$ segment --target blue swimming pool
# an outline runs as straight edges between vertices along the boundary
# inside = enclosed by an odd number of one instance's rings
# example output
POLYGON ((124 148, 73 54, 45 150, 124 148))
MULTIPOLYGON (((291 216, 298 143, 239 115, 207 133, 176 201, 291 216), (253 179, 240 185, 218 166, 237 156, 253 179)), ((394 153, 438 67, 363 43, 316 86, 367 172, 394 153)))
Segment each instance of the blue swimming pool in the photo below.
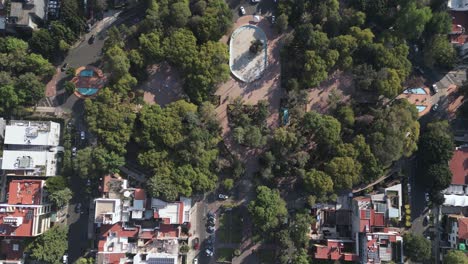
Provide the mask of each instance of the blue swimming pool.
POLYGON ((420 105, 416 105, 416 107, 418 111, 419 112, 425 111, 424 110, 428 107, 426 106, 420 105))
POLYGON ((93 95, 97 93, 99 89, 95 88, 79 88, 77 89, 79 93, 85 96, 89 96, 93 95))
POLYGON ((94 74, 93 70, 83 70, 80 72, 80 76, 85 77, 92 77, 94 74))
POLYGON ((425 90, 426 89, 420 88, 409 88, 404 91, 405 94, 427 94, 425 90))

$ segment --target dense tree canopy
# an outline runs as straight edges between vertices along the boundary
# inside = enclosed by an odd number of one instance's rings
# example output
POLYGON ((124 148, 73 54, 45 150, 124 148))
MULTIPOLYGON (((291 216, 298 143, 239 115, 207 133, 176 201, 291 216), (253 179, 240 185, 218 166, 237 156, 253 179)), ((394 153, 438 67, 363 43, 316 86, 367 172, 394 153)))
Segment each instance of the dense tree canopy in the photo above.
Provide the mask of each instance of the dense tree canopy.
POLYGON ((251 201, 248 206, 249 211, 252 216, 252 219, 256 227, 263 232, 271 231, 279 226, 284 217, 286 217, 287 213, 286 204, 279 194, 278 190, 272 190, 265 186, 258 186, 256 192, 257 194, 255 200, 251 201))
POLYGON ((431 255, 431 242, 421 235, 417 235, 410 233, 408 233, 404 235, 404 249, 405 255, 409 257, 411 260, 418 261, 425 261, 430 259, 431 255))
POLYGON ((135 115, 133 107, 130 103, 123 102, 119 94, 112 92, 109 88, 101 89, 101 90, 98 96, 92 100, 89 99, 85 101, 85 105, 86 113, 85 117, 89 127, 89 130, 97 136, 101 144, 109 151, 121 155, 126 154, 126 145, 130 139, 136 114, 135 115))
POLYGON ((31 251, 31 257, 36 260, 47 263, 56 264, 62 264, 62 257, 68 248, 67 233, 68 233, 66 227, 55 226, 50 229, 41 235, 35 238, 35 239, 29 247, 31 251))
POLYGON ((450 250, 444 257, 444 264, 468 264, 468 258, 465 253, 459 250, 450 250))
POLYGON ((194 192, 200 192, 213 189, 217 179, 213 171, 213 162, 217 159, 218 153, 217 145, 219 141, 219 125, 215 117, 214 109, 209 103, 205 103, 200 107, 182 100, 170 104, 163 108, 158 105, 146 106, 140 111, 137 122, 137 132, 134 139, 140 145, 140 152, 138 156, 138 162, 147 169, 153 172, 155 176, 150 179, 148 185, 149 192, 153 195, 162 197, 169 200, 174 200, 179 194, 189 196, 194 192))

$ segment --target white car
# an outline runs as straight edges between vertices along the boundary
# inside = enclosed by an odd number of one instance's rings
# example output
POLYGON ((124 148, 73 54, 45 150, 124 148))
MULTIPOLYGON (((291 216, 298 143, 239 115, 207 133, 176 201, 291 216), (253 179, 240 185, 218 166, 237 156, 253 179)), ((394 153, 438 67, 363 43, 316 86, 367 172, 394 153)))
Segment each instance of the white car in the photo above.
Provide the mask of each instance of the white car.
POLYGON ((212 257, 214 255, 213 251, 212 251, 208 249, 207 250, 206 248, 205 253, 208 257, 212 257))
POLYGON ((222 200, 226 200, 230 197, 229 196, 224 194, 220 194, 219 193, 218 198, 222 200))
POLYGON ((438 93, 438 88, 436 84, 434 84, 432 85, 434 92, 434 93, 438 93))
POLYGON ((68 255, 66 254, 62 256, 64 257, 62 259, 64 264, 67 264, 68 262, 68 255))
POLYGON ((193 264, 198 264, 198 258, 194 258, 193 260, 193 264))
POLYGON ((81 130, 80 135, 81 140, 85 140, 85 133, 86 132, 82 131, 81 130))
POLYGON ((242 6, 240 6, 240 11, 242 15, 245 15, 246 13, 245 8, 242 6))
POLYGON ((261 2, 261 0, 251 0, 251 1, 253 4, 261 2))

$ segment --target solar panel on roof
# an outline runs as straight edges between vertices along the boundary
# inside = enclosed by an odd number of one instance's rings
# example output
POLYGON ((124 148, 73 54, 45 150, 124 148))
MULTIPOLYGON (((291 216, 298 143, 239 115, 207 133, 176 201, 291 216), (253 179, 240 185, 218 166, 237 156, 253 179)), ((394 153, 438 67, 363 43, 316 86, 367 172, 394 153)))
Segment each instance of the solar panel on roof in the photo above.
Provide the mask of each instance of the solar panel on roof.
POLYGON ((147 263, 150 264, 174 264, 174 258, 151 258, 147 260, 147 263))

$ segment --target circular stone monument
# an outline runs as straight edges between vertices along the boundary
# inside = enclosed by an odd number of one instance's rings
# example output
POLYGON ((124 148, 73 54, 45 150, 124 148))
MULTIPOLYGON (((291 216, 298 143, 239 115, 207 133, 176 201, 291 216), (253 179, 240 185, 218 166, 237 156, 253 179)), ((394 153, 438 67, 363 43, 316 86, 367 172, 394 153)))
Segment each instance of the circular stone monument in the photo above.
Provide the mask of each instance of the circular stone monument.
POLYGON ((265 70, 267 65, 267 39, 266 35, 262 29, 256 26, 250 25, 245 25, 236 29, 232 34, 230 40, 230 59, 229 63, 230 69, 234 76, 240 80, 248 83, 259 79, 265 70), (251 44, 258 40, 261 41, 263 45, 258 52, 255 53, 250 51, 251 44))

